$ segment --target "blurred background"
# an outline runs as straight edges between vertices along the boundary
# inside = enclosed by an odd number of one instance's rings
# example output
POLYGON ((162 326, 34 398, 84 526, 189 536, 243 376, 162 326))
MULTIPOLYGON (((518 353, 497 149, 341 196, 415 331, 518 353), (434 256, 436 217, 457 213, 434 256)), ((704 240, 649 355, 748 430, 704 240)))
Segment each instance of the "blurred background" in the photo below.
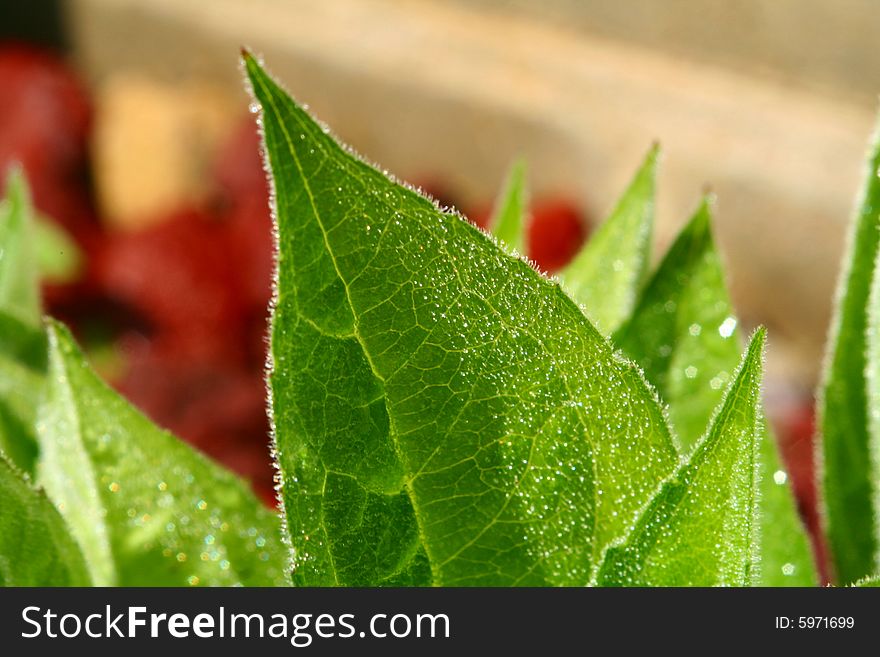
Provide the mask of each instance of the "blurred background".
POLYGON ((626 0, 460 0, 249 0, 0 0, 0 173, 16 160, 24 166, 43 222, 63 228, 70 240, 63 260, 45 268, 47 310, 70 323, 103 374, 147 414, 250 479, 269 502, 271 491, 262 374, 271 272, 271 245, 265 181, 238 62, 239 45, 246 45, 340 136, 368 158, 484 223, 509 164, 520 154, 528 160, 532 198, 529 254, 548 272, 562 266, 610 209, 654 140, 662 142, 655 258, 662 254, 707 187, 718 195, 716 230, 738 312, 747 328, 761 322, 770 329, 767 399, 803 507, 812 518, 811 452, 812 402, 844 238, 880 89, 880 4, 869 0, 626 0))

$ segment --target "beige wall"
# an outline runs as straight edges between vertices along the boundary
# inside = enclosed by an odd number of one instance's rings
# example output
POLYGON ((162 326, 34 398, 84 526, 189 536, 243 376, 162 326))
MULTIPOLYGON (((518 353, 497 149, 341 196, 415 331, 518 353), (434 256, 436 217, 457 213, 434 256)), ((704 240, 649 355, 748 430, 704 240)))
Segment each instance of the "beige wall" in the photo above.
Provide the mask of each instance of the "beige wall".
POLYGON ((610 208, 652 141, 659 138, 665 151, 659 183, 657 250, 664 250, 708 184, 718 195, 717 230, 739 312, 747 324, 765 323, 771 330, 771 371, 810 384, 818 370, 845 231, 873 119, 871 71, 880 68, 880 56, 864 62, 854 54, 880 48, 867 20, 880 12, 880 3, 684 0, 579 3, 555 0, 557 20, 533 20, 521 10, 501 10, 490 0, 473 3, 420 0, 250 0, 71 0, 69 5, 77 57, 97 87, 127 70, 172 83, 195 79, 212 82, 243 108, 247 105, 236 64, 239 44, 251 46, 292 91, 359 151, 405 179, 430 171, 450 182, 467 202, 491 199, 512 157, 522 153, 530 162, 532 188, 540 195, 561 190, 575 197, 597 219, 610 208), (854 57, 866 73, 860 76, 847 67, 854 57))
POLYGON ((588 34, 609 37, 695 60, 720 65, 751 74, 767 77, 815 91, 847 98, 874 109, 880 89, 880 1, 867 0, 459 0, 464 4, 493 10, 510 11, 588 34))

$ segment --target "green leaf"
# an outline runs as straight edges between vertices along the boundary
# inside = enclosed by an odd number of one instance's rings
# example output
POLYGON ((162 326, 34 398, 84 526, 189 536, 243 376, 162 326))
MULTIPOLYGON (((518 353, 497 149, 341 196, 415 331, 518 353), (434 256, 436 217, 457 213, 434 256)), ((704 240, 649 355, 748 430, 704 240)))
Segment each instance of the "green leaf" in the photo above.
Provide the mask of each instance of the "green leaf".
POLYGON ((649 504, 626 541, 609 549, 598 576, 600 585, 653 586, 745 586, 754 582, 756 556, 753 549, 757 539, 758 447, 761 439, 760 388, 765 330, 759 329, 753 338, 709 432, 649 504))
POLYGON ((526 165, 524 160, 518 160, 511 168, 501 194, 497 200, 490 223, 494 235, 514 252, 521 254, 525 253, 524 239, 526 211, 526 165))
MULTIPOLYGON (((648 380, 658 388, 661 396, 669 405, 669 417, 686 454, 698 441, 723 397, 725 389, 740 360, 739 346, 741 342, 719 255, 712 238, 710 204, 705 200, 679 236, 644 289, 632 317, 614 337, 626 354, 643 367, 648 380)), ((772 435, 764 425, 760 450, 765 475, 761 479, 761 558, 759 583, 766 586, 797 585, 815 585, 817 580, 809 544, 772 435)))
POLYGON ((700 438, 740 359, 739 343, 735 335, 736 322, 724 282, 722 267, 711 236, 709 202, 704 201, 672 246, 645 288, 630 319, 614 336, 613 341, 643 367, 647 378, 658 387, 661 397, 668 402, 670 420, 686 453, 700 438))
POLYGON ((247 72, 260 105, 265 147, 272 172, 279 243, 277 296, 272 324, 272 411, 287 525, 296 560, 294 581, 308 585, 582 585, 588 583, 607 544, 620 539, 678 461, 660 407, 636 367, 620 358, 562 290, 459 217, 443 213, 432 202, 393 182, 343 149, 275 84, 252 57, 245 55, 247 72))
POLYGON ((28 188, 21 172, 14 168, 7 178, 6 189, 6 198, 0 205, 0 310, 28 325, 39 326, 41 317, 41 308, 36 267, 32 247, 32 229, 33 215, 28 188))
POLYGON ((759 484, 760 494, 758 503, 760 512, 760 560, 757 585, 770 587, 793 586, 814 586, 818 584, 818 576, 807 532, 799 514, 790 481, 790 476, 781 460, 775 439, 765 422, 762 427, 760 454, 762 474, 759 484))
POLYGON ((63 514, 81 547, 96 585, 146 586, 219 585, 273 585, 283 583, 286 557, 277 516, 263 507, 241 481, 166 432, 160 430, 102 382, 88 366, 66 329, 56 322, 48 325, 49 367, 46 404, 42 406, 38 426, 41 453, 39 480, 63 514))
POLYGON ((880 469, 871 456, 869 429, 872 413, 868 404, 868 352, 872 352, 871 375, 875 373, 877 328, 876 318, 869 326, 869 298, 880 242, 880 180, 877 175, 880 164, 880 128, 870 148, 863 186, 851 226, 847 252, 843 264, 818 401, 818 425, 822 438, 822 482, 828 540, 837 583, 851 583, 874 572, 878 545, 878 513, 874 501, 880 469))
POLYGON ((44 333, 0 310, 0 448, 18 468, 30 475, 34 475, 34 465, 38 451, 35 432, 36 413, 45 386, 46 356, 46 342, 44 333))
POLYGON ((864 578, 854 583, 853 586, 858 587, 867 587, 871 588, 876 587, 880 588, 880 575, 876 575, 864 578))
POLYGON ((60 515, 42 491, 33 488, 14 466, 0 452, 0 551, 0 586, 89 586, 90 579, 80 550, 60 515))
POLYGON ((656 144, 648 153, 642 165, 612 213, 599 227, 579 253, 560 275, 565 287, 574 300, 583 306, 587 315, 602 332, 610 334, 617 330, 633 310, 649 261, 654 218, 655 180, 659 148, 656 144))
POLYGON ((62 228, 49 219, 40 216, 34 225, 35 256, 40 277, 44 281, 56 284, 69 283, 75 281, 81 273, 84 263, 84 256, 78 246, 62 228))
MULTIPOLYGON (((872 566, 874 570, 880 567, 880 267, 876 263, 869 295, 866 337, 866 378, 868 413, 868 450, 870 458, 868 476, 872 494, 872 506, 874 529, 874 539, 877 549, 872 566)), ((876 256, 880 262, 880 248, 876 256)))
POLYGON ((8 177, 6 188, 7 197, 0 204, 0 449, 24 472, 32 474, 37 451, 34 430, 36 408, 42 391, 46 360, 44 335, 40 327, 40 306, 37 281, 31 250, 32 213, 26 184, 21 173, 15 168, 8 177))

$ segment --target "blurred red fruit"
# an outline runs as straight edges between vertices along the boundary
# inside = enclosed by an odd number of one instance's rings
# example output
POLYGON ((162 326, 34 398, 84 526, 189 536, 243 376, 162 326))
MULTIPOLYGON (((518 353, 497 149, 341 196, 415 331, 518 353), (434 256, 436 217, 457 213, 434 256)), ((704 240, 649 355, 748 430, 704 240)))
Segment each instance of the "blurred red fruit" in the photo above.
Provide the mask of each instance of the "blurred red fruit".
POLYGON ((219 195, 220 213, 226 226, 225 232, 230 263, 243 287, 245 301, 264 315, 270 294, 273 268, 273 249, 272 224, 269 212, 269 195, 267 179, 261 161, 259 136, 252 120, 244 122, 221 151, 214 171, 220 191, 219 195))
POLYGON ((172 215, 166 220, 143 230, 109 235, 95 257, 94 270, 99 286, 110 299, 135 309, 160 331, 190 335, 197 341, 233 343, 240 334, 241 304, 238 273, 230 264, 229 250, 223 223, 200 211, 186 210, 172 215))
POLYGON ((255 489, 271 500, 274 496, 265 395, 262 370, 237 366, 210 354, 196 354, 190 341, 181 343, 177 335, 164 335, 149 341, 130 340, 132 346, 125 350, 125 373, 118 383, 118 389, 159 424, 173 432, 251 481, 255 489))
POLYGON ((114 330, 114 349, 122 355, 123 365, 114 385, 159 425, 182 437, 249 480, 267 504, 275 505, 265 394, 264 372, 268 304, 271 290, 272 240, 267 184, 258 153, 256 130, 249 120, 222 151, 216 170, 218 191, 208 210, 183 209, 143 230, 107 235, 94 257, 93 277, 102 297, 122 315, 114 330))
POLYGON ((261 195, 264 200, 268 197, 268 186, 266 174, 263 168, 260 138, 253 120, 249 119, 242 122, 224 145, 219 149, 213 169, 213 174, 221 193, 225 199, 234 203, 247 199, 254 195, 261 195))
MULTIPOLYGON (((588 233, 586 221, 574 204, 561 198, 552 198, 535 201, 530 208, 531 217, 526 228, 526 240, 528 255, 537 265, 540 270, 550 273, 554 273, 566 265, 580 249, 588 233)), ((485 230, 491 230, 489 225, 492 213, 492 206, 483 206, 468 212, 468 219, 475 225, 485 230)))
MULTIPOLYGON (((275 505, 263 373, 266 345, 266 321, 273 267, 272 227, 268 206, 268 188, 259 150, 259 138, 252 120, 248 119, 221 150, 214 169, 217 194, 206 209, 182 209, 141 231, 111 234, 102 231, 94 216, 89 183, 87 149, 91 117, 88 99, 74 76, 58 58, 24 47, 0 47, 0 167, 20 161, 28 176, 37 208, 66 227, 87 253, 88 268, 83 282, 49 291, 47 308, 70 324, 89 346, 102 345, 122 358, 111 369, 117 389, 154 420, 250 480, 267 505, 275 505)), ((577 251, 585 235, 582 221, 574 207, 558 199, 536 204, 529 230, 530 254, 544 270, 554 271, 577 251)), ((448 206, 452 197, 442 184, 431 184, 428 191, 448 206)))
POLYGON ((527 230, 528 255, 543 271, 554 273, 566 265, 579 250, 587 235, 587 228, 584 218, 573 204, 563 199, 549 199, 534 203, 531 208, 532 218, 527 230))
POLYGON ((88 186, 87 144, 91 117, 91 110, 87 95, 74 74, 57 56, 21 44, 0 46, 0 142, 0 174, 4 179, 10 164, 20 163, 26 172, 36 208, 68 229, 80 243, 95 230, 88 186))

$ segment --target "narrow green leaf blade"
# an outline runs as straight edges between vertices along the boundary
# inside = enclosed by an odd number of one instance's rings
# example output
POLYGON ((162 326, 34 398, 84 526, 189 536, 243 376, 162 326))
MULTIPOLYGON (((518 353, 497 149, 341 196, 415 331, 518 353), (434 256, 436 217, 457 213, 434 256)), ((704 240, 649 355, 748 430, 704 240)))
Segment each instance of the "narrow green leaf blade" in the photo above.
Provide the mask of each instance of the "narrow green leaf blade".
POLYGON ((783 463, 774 437, 765 422, 762 426, 760 450, 760 459, 762 474, 759 482, 760 494, 758 502, 760 513, 760 561, 757 585, 771 587, 794 586, 817 586, 819 580, 808 534, 798 511, 788 472, 783 463))
POLYGON ((755 580, 755 555, 753 551, 757 533, 758 449, 761 438, 760 389, 765 332, 761 328, 754 336, 708 434, 696 447, 690 457, 664 485, 645 510, 626 542, 608 550, 598 577, 598 584, 624 586, 748 586, 755 580))
POLYGON ((28 189, 22 173, 17 169, 13 169, 6 180, 6 198, 0 205, 0 310, 28 325, 39 326, 41 315, 41 308, 38 285, 37 270, 32 249, 32 231, 33 213, 28 189))
POLYGON ((872 468, 869 429, 871 413, 868 403, 867 367, 869 298, 880 241, 880 180, 877 175, 880 164, 880 128, 870 147, 863 186, 850 230, 849 241, 839 283, 818 404, 818 426, 822 439, 822 484, 828 540, 837 583, 851 583, 874 572, 878 545, 878 512, 873 504, 878 471, 872 468))
POLYGON ((0 552, 0 586, 89 586, 90 579, 79 547, 71 535, 63 519, 42 491, 33 488, 23 475, 0 453, 0 552))
POLYGON ((723 278, 723 270, 711 236, 709 202, 704 201, 672 246, 645 288, 630 319, 614 336, 614 342, 643 367, 647 378, 657 386, 663 399, 669 403, 670 420, 685 452, 689 451, 702 435, 740 359, 739 344, 735 334, 736 322, 723 278))
POLYGON ((34 432, 34 423, 36 408, 42 389, 45 366, 45 341, 40 325, 40 308, 37 275, 32 252, 32 211, 27 187, 23 176, 18 169, 13 169, 6 180, 6 198, 0 201, 0 447, 18 468, 32 475, 37 450, 34 432))
MULTIPOLYGON (((661 396, 669 405, 669 416, 685 453, 690 452, 708 425, 740 360, 739 346, 741 342, 720 259, 712 237, 710 207, 705 200, 677 239, 644 289, 633 315, 614 337, 626 354, 642 366, 649 381, 658 387, 661 396)), ((765 475, 761 479, 761 558, 759 583, 766 586, 815 585, 817 580, 809 543, 772 435, 764 425, 759 453, 765 475)))
POLYGON ((38 478, 62 513, 81 546, 95 584, 129 586, 246 585, 270 586, 283 583, 287 559, 277 516, 261 506, 242 481, 154 425, 108 387, 91 371, 65 327, 53 322, 48 326, 49 366, 46 403, 42 406, 38 425, 41 454, 38 478))
POLYGON ((84 255, 79 247, 61 226, 44 217, 39 217, 34 226, 34 232, 35 254, 37 266, 41 280, 55 284, 61 284, 73 282, 78 278, 84 265, 84 255))
MULTIPOLYGON (((872 491, 872 506, 874 529, 874 540, 877 551, 874 558, 873 568, 875 572, 880 566, 880 267, 875 261, 875 265, 869 298, 866 337, 867 362, 866 367, 866 376, 868 415, 868 433, 869 471, 868 476, 872 491)), ((876 258, 880 263, 880 247, 876 258)))
POLYGON ((758 485, 760 490, 758 501, 759 513, 758 553, 760 557, 755 584, 764 587, 803 587, 816 586, 820 581, 807 530, 799 513, 789 474, 782 460, 776 439, 765 421, 762 425, 759 452, 761 474, 758 485))
POLYGON ((575 301, 582 305, 591 321, 606 335, 616 331, 633 310, 649 262, 654 219, 655 182, 659 147, 655 145, 648 153, 642 165, 614 210, 560 275, 566 289, 575 301))
POLYGON ((524 160, 517 160, 511 168, 501 194, 497 200, 490 223, 494 235, 512 251, 521 254, 525 254, 525 222, 527 209, 526 202, 526 164, 524 160))
POLYGON ((264 72, 254 59, 245 55, 246 69, 261 107, 264 142, 273 176, 278 237, 278 282, 271 343, 273 421, 289 532, 296 560, 294 579, 301 584, 580 585, 587 583, 605 546, 621 538, 677 459, 659 405, 635 366, 620 359, 562 290, 458 217, 441 212, 430 201, 393 182, 343 149, 264 72))
POLYGON ((36 412, 45 386, 46 356, 46 340, 43 332, 0 310, 0 448, 17 467, 29 475, 34 475, 34 464, 38 452, 35 431, 36 412))

